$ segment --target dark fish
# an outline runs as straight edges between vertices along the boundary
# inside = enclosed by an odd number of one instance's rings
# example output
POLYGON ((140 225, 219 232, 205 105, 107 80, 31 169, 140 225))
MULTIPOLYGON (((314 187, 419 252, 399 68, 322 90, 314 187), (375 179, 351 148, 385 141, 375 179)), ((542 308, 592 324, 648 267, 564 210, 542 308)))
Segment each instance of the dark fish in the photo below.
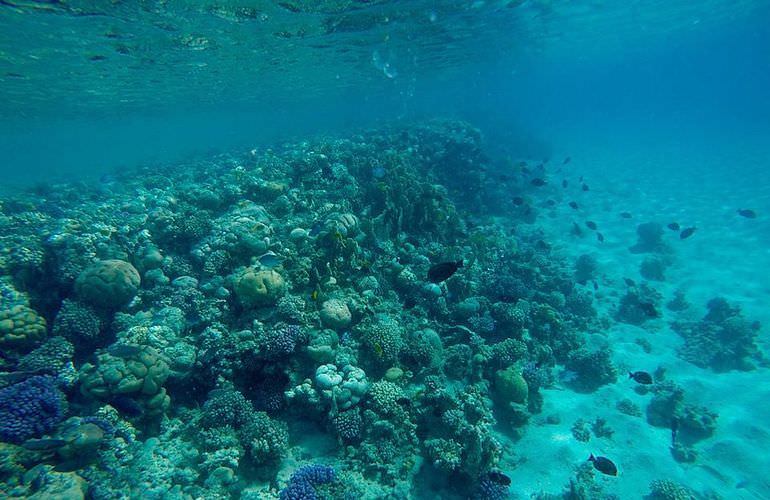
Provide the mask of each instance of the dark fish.
POLYGON ((582 236, 583 232, 580 226, 575 222, 573 222, 571 233, 572 234, 576 236, 582 236))
POLYGON ((524 203, 524 199, 521 197, 517 196, 513 198, 512 197, 512 201, 515 206, 519 206, 523 204, 524 203))
POLYGON ((757 215, 756 214, 753 210, 749 209, 739 209, 737 212, 740 216, 751 219, 755 219, 757 215))
POLYGON ((488 474, 489 479, 498 484, 505 486, 511 485, 511 481, 510 477, 503 473, 498 471, 490 471, 488 474))
POLYGON ((455 262, 445 262, 433 265, 428 272, 428 280, 433 283, 439 283, 444 281, 453 275, 459 268, 463 266, 463 260, 459 260, 455 262))
POLYGON ((556 201, 552 200, 553 199, 549 199, 547 200, 546 201, 546 205, 550 207, 552 207, 556 205, 556 201))
POLYGON ((141 352, 141 347, 137 346, 137 345, 119 344, 116 343, 107 348, 107 352, 111 355, 116 357, 127 358, 133 357, 141 352))
POLYGON ((634 372, 629 372, 629 378, 631 378, 640 384, 645 385, 649 385, 653 383, 653 379, 651 375, 647 372, 643 371, 638 371, 634 372))
POLYGON ((601 456, 596 457, 591 453, 588 460, 592 462, 595 469, 601 472, 606 475, 617 476, 618 472, 616 465, 612 461, 605 457, 601 456))
POLYGON ((667 224, 667 226, 668 228, 673 231, 678 231, 680 230, 680 226, 678 223, 674 222, 667 224))
POLYGON ((590 188, 589 187, 587 184, 583 183, 581 187, 582 191, 589 191, 590 188))
POLYGON ((604 237, 602 233, 601 232, 597 232, 596 235, 597 240, 601 243, 605 242, 604 241, 604 237))
POLYGON ((578 203, 574 201, 570 201, 568 205, 573 209, 577 210, 579 207, 578 208, 578 203))
POLYGON ((594 280, 593 283, 593 289, 596 291, 598 291, 599 287, 598 282, 594 280))
POLYGON ((620 214, 621 218, 628 219, 632 218, 632 214, 628 212, 621 212, 620 214))
POLYGON ((674 417, 671 421, 671 442, 672 446, 675 446, 679 423, 678 419, 674 417))
POLYGON ((639 302, 639 308, 643 311, 645 315, 652 318, 656 318, 660 316, 659 312, 658 312, 653 303, 649 302, 639 302))
POLYGON ((271 251, 269 251, 258 258, 259 263, 264 267, 269 268, 274 268, 278 266, 282 263, 282 258, 278 255, 271 251))
POLYGON ((396 403, 404 407, 408 407, 411 406, 411 401, 409 398, 405 397, 399 397, 396 401, 396 403))
POLYGON ((584 178, 585 177, 581 175, 579 179, 579 182, 582 183, 583 183, 584 178))
POLYGON ((108 403, 121 413, 129 417, 139 417, 143 415, 144 409, 136 400, 124 395, 118 395, 110 400, 108 403))
POLYGON ((596 223, 592 221, 586 221, 585 224, 588 228, 592 230, 596 230, 598 227, 596 223))
POLYGON ((321 231, 323 228, 323 221, 319 220, 318 220, 313 223, 313 224, 310 230, 309 231, 309 236, 314 237, 318 235, 321 231))
POLYGON ((60 439, 29 439, 22 444, 22 447, 28 450, 35 451, 52 451, 61 448, 67 444, 67 441, 60 439))
POLYGON ((540 239, 536 241, 535 245, 538 249, 543 250, 550 250, 551 246, 550 244, 545 241, 541 239, 540 239))
POLYGON ((565 178, 562 182, 562 186, 563 188, 567 188, 568 186, 568 182, 565 178))
POLYGON ((686 239, 693 235, 694 233, 697 229, 696 227, 689 227, 685 229, 680 233, 680 239, 686 239))
POLYGON ((625 276, 623 279, 626 285, 630 287, 635 287, 636 285, 635 281, 629 278, 625 278, 625 276))
POLYGON ((546 183, 546 181, 540 178, 535 178, 530 181, 533 186, 540 187, 544 186, 546 183))
POLYGON ((569 156, 565 158, 562 164, 562 165, 566 165, 567 164, 571 161, 571 156, 570 158, 569 156))

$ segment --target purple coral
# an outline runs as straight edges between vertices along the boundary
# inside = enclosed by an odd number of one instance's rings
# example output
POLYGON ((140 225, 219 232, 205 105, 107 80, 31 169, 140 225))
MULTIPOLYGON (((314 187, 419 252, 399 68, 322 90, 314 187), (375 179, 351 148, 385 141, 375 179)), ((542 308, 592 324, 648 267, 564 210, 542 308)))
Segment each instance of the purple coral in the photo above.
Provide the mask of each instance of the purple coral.
POLYGON ((315 486, 333 482, 337 479, 335 469, 330 466, 315 464, 308 464, 297 469, 291 477, 287 486, 280 493, 280 500, 316 500, 318 497, 315 490, 315 486))
POLYGON ((293 352, 302 336, 302 330, 300 326, 296 325, 279 324, 274 328, 266 332, 263 338, 261 353, 267 357, 273 358, 287 355, 293 352))
POLYGON ((66 408, 66 398, 56 385, 54 378, 49 376, 36 376, 0 390, 0 440, 11 443, 19 444, 31 438, 36 438, 50 432, 63 419, 66 408))

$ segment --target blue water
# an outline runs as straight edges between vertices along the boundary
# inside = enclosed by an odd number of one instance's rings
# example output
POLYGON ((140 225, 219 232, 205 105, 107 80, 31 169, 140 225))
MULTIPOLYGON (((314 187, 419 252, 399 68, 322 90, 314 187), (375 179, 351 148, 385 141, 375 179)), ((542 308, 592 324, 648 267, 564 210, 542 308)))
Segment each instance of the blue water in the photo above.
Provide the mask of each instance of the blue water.
MULTIPOLYGON (((132 262, 143 277, 138 300, 103 310, 101 340, 71 358, 82 384, 95 353, 162 308, 189 302, 177 339, 191 344, 201 362, 167 385, 172 403, 152 418, 120 417, 138 432, 134 445, 105 436, 99 456, 75 465, 59 450, 29 460, 16 470, 0 471, 0 495, 53 494, 39 485, 18 485, 23 471, 53 465, 94 485, 90 498, 277 498, 297 468, 310 463, 333 465, 342 480, 294 481, 307 498, 508 498, 685 498, 654 496, 656 480, 672 481, 699 498, 770 498, 765 451, 770 443, 766 397, 770 242, 770 1, 616 1, 336 2, 117 2, 9 0, 0 4, 0 205, 0 285, 47 322, 45 337, 53 337, 67 300, 89 302, 74 280, 94 260, 118 259, 132 262), (496 425, 482 428, 503 445, 499 459, 474 469, 467 452, 455 474, 429 464, 432 454, 422 435, 414 449, 398 480, 362 459, 330 431, 336 409, 319 406, 305 416, 291 402, 270 417, 287 424, 290 446, 268 468, 241 446, 240 466, 214 473, 191 455, 214 452, 179 429, 216 396, 203 397, 210 390, 237 390, 259 405, 261 386, 283 385, 279 394, 312 377, 318 364, 295 353, 245 380, 222 369, 221 359, 205 358, 201 344, 216 343, 218 356, 250 359, 220 337, 206 337, 206 326, 217 325, 228 331, 281 328, 270 307, 242 312, 236 275, 269 249, 282 254, 289 294, 307 300, 308 314, 321 308, 321 300, 344 298, 354 310, 352 326, 339 329, 373 384, 386 374, 366 351, 366 331, 383 313, 439 331, 447 349, 461 343, 457 327, 476 329, 496 299, 481 285, 410 289, 381 259, 420 275, 438 259, 467 260, 458 275, 487 272, 535 252, 523 266, 535 270, 538 258, 554 258, 554 273, 572 277, 575 261, 587 254, 597 263, 589 282, 570 285, 591 295, 596 318, 573 328, 582 345, 610 350, 618 380, 587 391, 570 383, 569 357, 535 359, 533 343, 515 365, 520 372, 526 361, 548 363, 555 380, 541 391, 544 404, 520 427, 495 404, 496 425), (365 141, 367 131, 403 129, 413 148, 429 150, 412 129, 437 120, 459 120, 481 132, 483 175, 472 161, 457 172, 451 158, 425 171, 404 160, 430 183, 447 183, 463 219, 481 221, 479 234, 464 223, 463 238, 438 242, 431 226, 406 229, 386 242, 376 228, 376 184, 386 194, 389 169, 376 162, 352 173, 357 182, 340 182, 333 165, 308 178, 269 166, 269 155, 307 159, 339 138, 365 141), (708 302, 719 295, 739 309, 758 351, 746 356, 752 366, 719 367, 687 356, 686 324, 707 330, 708 302), (649 400, 670 390, 660 378, 651 392, 625 381, 627 371, 659 369, 683 389, 689 410, 719 413, 714 430, 685 444, 698 457, 688 461, 671 452, 671 429, 651 422, 649 400), (250 250, 202 265, 216 238, 251 201, 268 207, 274 227, 261 234, 263 219, 235 238, 250 250), (341 254, 327 258, 327 246, 305 251, 289 231, 316 228, 347 211, 355 214, 363 236, 355 240, 337 225, 326 243, 341 254), (661 314, 637 324, 618 312, 629 289, 626 278, 655 289, 648 297, 661 314), (640 223, 659 224, 667 250, 645 255, 631 253, 640 223), (611 457, 620 465, 618 478, 585 470, 588 453, 611 457), (580 420, 607 419, 615 434, 579 440, 580 420), (522 160, 531 168, 546 161, 546 187, 538 192, 516 168, 522 160), (234 189, 233 164, 256 170, 250 187, 234 189), (359 267, 337 287, 322 279, 352 261, 359 267), (537 214, 527 224, 510 200, 521 194, 537 214), (368 271, 379 280, 376 301, 357 288, 368 271), (104 450, 126 445, 132 460, 110 463, 104 450), (154 244, 167 260, 155 267, 139 263, 154 244), (459 304, 482 297, 478 317, 466 320, 459 304), (641 271, 650 257, 666 269, 658 281, 641 271), (626 398, 640 408, 641 417, 630 417, 616 408, 626 398), (675 222, 698 230, 686 240, 665 226, 675 222), (162 281, 190 275, 198 280, 192 290, 162 281), (666 305, 680 291, 691 305, 682 312, 666 305), (301 209, 282 209, 269 193, 278 193, 301 209), (218 191, 219 201, 201 201, 197 188, 218 191), (486 250, 481 240, 504 249, 493 255, 467 255, 486 250), (153 465, 152 445, 166 450, 163 463, 153 465), (584 226, 587 219, 598 224, 603 242, 584 226), (572 480, 584 496, 563 493, 572 480), (477 195, 474 175, 487 178, 477 195), (501 175, 525 178, 508 186, 501 175), (502 489, 498 472, 513 480, 502 489), (110 484, 110 466, 122 469, 110 484), (211 321, 211 308, 226 315, 211 321), (130 480, 148 474, 147 484, 130 480)), ((63 390, 71 406, 60 420, 93 416, 105 402, 72 383, 63 390)), ((410 400, 419 401, 429 385, 404 353, 390 361, 409 373, 398 383, 410 400)), ((440 375, 455 390, 478 385, 491 401, 500 382, 490 367, 480 377, 440 375)), ((38 339, 21 348, 1 340, 1 374, 23 373, 19 359, 45 341, 38 339)), ((375 147, 339 157, 352 172, 358 160, 387 162, 389 150, 375 147)), ((434 408, 402 403, 407 421, 419 422, 434 408)), ((372 435, 345 444, 359 449, 389 449, 372 435)), ((553 305, 564 291, 555 286, 529 299, 553 305)), ((34 438, 60 437, 67 427, 61 423, 34 438)), ((314 316, 300 325, 315 333, 322 321, 314 316)), ((2 296, 1 319, 18 303, 2 296)), ((378 416, 372 393, 359 404, 378 416)), ((388 348, 373 340, 368 348, 381 358, 388 348)), ((178 352, 144 339, 172 360, 178 352)), ((416 200, 396 197, 407 214, 416 200)), ((490 346, 502 339, 497 333, 483 338, 490 346)), ((342 367, 346 353, 330 360, 342 367)))

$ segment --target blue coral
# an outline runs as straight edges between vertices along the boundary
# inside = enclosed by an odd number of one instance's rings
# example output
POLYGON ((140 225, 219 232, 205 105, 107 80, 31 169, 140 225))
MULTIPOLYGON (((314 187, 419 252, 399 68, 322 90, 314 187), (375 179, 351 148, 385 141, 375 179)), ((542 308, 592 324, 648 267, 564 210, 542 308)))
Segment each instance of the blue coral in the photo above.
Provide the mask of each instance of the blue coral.
POLYGON ((287 486, 280 493, 280 500, 316 500, 318 497, 315 490, 315 486, 334 482, 337 478, 335 469, 333 467, 319 464, 308 464, 297 469, 291 477, 287 486))
POLYGON ((262 355, 269 358, 275 358, 291 354, 294 350, 303 333, 301 327, 295 325, 279 324, 274 328, 266 332, 263 337, 260 350, 262 355))
POLYGON ((0 389, 0 440, 16 444, 21 443, 30 438, 36 438, 50 432, 64 417, 66 409, 66 400, 64 394, 57 388, 54 377, 46 376, 36 376, 19 383, 0 389))

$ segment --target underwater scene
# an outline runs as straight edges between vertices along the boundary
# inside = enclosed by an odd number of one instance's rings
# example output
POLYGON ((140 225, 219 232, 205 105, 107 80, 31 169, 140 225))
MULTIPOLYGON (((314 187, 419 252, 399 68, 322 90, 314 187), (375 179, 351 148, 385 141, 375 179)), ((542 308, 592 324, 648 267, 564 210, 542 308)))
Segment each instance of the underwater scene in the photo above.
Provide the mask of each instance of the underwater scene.
POLYGON ((486 500, 770 499, 770 23, 770 2, 763 0, 0 0, 0 499, 486 500))

